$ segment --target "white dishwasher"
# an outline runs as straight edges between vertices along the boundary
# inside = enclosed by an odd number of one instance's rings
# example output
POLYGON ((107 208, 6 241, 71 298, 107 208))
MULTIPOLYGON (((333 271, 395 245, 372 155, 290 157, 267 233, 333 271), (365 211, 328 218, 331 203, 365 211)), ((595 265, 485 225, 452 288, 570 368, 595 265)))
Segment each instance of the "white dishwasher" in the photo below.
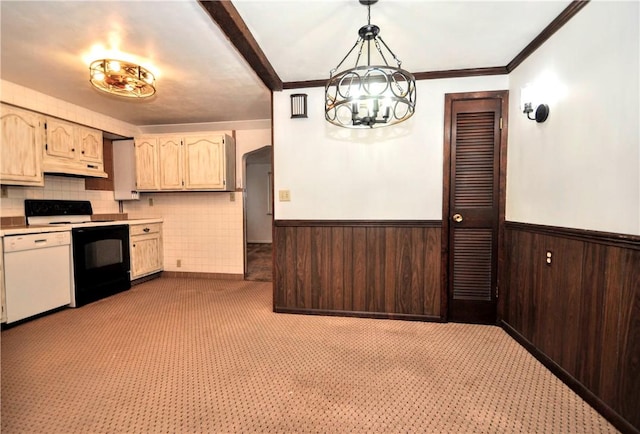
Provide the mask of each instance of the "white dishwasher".
POLYGON ((69 231, 6 236, 4 236, 4 261, 7 323, 13 322, 66 305, 70 304, 72 286, 71 235, 69 231))

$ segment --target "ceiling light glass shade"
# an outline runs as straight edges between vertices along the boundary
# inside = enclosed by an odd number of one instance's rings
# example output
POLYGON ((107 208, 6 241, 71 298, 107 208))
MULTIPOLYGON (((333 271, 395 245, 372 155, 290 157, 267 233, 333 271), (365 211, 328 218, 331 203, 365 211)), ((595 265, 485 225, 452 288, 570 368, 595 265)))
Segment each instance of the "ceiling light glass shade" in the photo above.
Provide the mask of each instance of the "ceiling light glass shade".
POLYGON ((90 82, 99 90, 115 95, 134 98, 142 98, 149 97, 155 94, 156 90, 155 85, 155 76, 148 70, 141 66, 128 62, 110 59, 101 59, 91 63, 90 68, 90 82))
MULTIPOLYGON (((371 25, 369 20, 369 24, 359 29, 357 42, 337 66, 331 70, 329 79, 325 87, 325 119, 335 125, 348 128, 370 128, 393 125, 404 121, 411 117, 415 111, 416 97, 415 77, 409 72, 401 68, 401 63, 379 35, 379 26, 371 25), (357 51, 354 67, 336 73, 343 63, 357 51), (371 56, 378 57, 379 63, 371 65, 371 56), (397 66, 389 65, 386 58, 392 58, 397 66)), ((359 1, 369 7, 376 1, 366 0, 359 1)))

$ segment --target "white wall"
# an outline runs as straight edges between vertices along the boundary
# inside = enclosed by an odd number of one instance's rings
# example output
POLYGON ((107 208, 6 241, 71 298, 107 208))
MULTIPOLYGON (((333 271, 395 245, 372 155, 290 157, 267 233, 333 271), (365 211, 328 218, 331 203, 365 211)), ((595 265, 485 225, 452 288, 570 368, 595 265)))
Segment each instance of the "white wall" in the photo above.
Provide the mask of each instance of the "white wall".
POLYGON ((324 88, 314 88, 283 91, 274 94, 274 161, 275 219, 372 219, 405 220, 442 219, 444 107, 444 94, 448 93, 508 89, 508 76, 495 76, 417 81, 417 112, 409 120, 390 128, 359 130, 346 129, 329 124, 324 118, 324 88), (308 119, 290 119, 290 97, 291 93, 308 93, 308 119), (291 202, 278 202, 278 190, 290 190, 291 202))
POLYGON ((245 184, 242 178, 244 169, 243 164, 243 157, 248 153, 266 146, 271 146, 272 142, 270 125, 268 128, 237 130, 236 133, 236 173, 237 179, 236 188, 243 188, 245 184))
POLYGON ((640 111, 639 104, 640 2, 591 2, 510 75, 510 100, 506 216, 508 220, 539 224, 640 235, 640 111), (537 83, 549 94, 546 99, 551 109, 548 120, 541 124, 526 119, 519 109, 520 89, 529 83, 537 83))

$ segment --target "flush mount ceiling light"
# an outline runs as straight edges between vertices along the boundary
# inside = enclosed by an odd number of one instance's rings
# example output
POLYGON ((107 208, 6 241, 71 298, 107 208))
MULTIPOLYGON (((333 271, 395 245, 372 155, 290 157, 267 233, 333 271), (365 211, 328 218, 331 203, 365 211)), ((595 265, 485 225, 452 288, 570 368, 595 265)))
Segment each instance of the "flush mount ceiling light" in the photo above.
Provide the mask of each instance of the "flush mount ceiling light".
POLYGON ((111 59, 101 59, 91 63, 90 68, 90 83, 100 90, 115 95, 134 98, 142 98, 149 97, 155 94, 155 77, 150 71, 139 65, 129 62, 111 59))
POLYGON ((378 0, 358 0, 368 8, 368 24, 359 29, 356 43, 338 65, 330 71, 330 77, 325 87, 325 119, 335 125, 348 128, 369 128, 393 125, 406 120, 414 114, 416 99, 415 76, 401 68, 401 62, 390 49, 379 35, 380 27, 371 24, 370 15, 370 7, 378 0), (336 73, 345 61, 356 51, 358 49, 354 67, 336 73), (379 63, 372 65, 371 55, 379 57, 379 63), (386 58, 392 58, 397 66, 389 65, 386 58), (360 64, 364 52, 365 64, 360 64))

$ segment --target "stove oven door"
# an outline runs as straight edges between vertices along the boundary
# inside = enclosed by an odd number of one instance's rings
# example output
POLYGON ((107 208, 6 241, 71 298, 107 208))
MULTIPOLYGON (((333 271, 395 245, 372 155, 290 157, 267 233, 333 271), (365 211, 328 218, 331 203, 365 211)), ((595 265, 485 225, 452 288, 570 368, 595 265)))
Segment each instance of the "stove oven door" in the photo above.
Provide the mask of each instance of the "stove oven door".
POLYGON ((129 230, 128 225, 111 225, 105 226, 74 228, 72 232, 75 296, 71 305, 77 307, 106 297, 131 288, 130 279, 129 230))

